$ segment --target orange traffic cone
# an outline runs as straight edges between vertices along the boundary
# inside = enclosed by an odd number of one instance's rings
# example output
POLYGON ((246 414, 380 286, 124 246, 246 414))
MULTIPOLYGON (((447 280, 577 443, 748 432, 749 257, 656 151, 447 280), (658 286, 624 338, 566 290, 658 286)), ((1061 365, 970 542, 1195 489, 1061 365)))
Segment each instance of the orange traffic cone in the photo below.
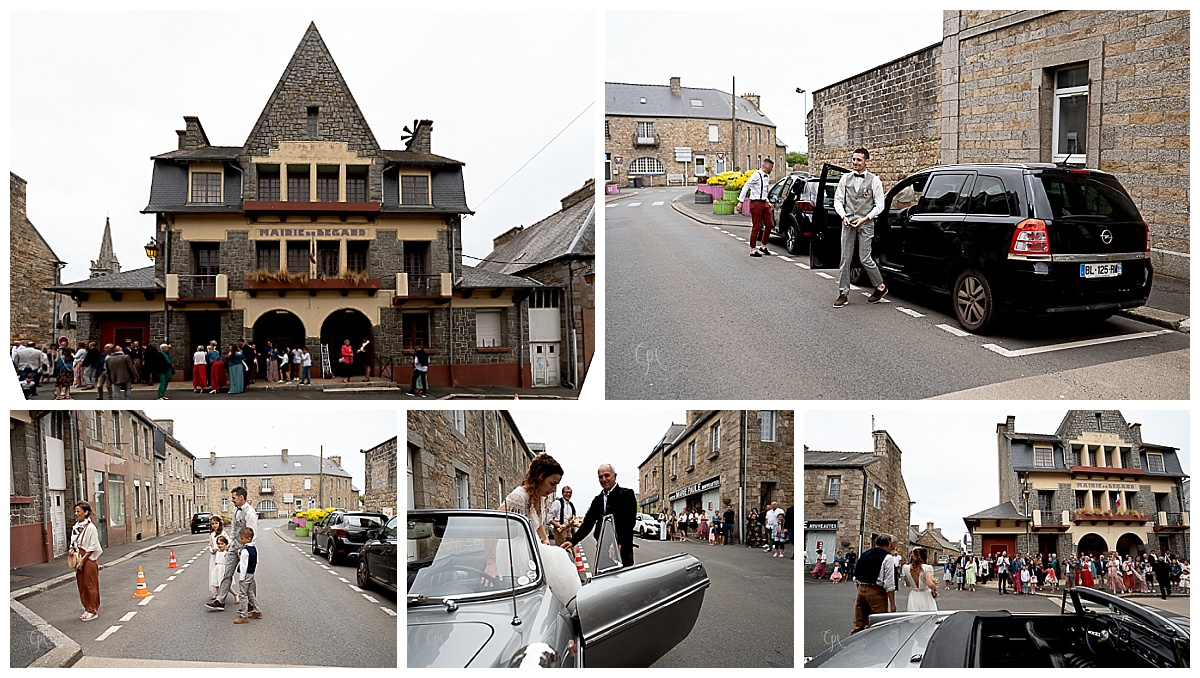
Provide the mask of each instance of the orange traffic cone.
POLYGON ((514 400, 519 400, 519 394, 514 394, 514 400))
POLYGON ((178 568, 178 565, 176 561, 175 555, 172 547, 170 550, 170 554, 168 568, 170 569, 174 568, 178 568))
POLYGON ((144 598, 149 597, 152 595, 148 589, 146 583, 142 567, 138 566, 138 575, 136 589, 133 598, 144 598))
POLYGON ((575 549, 575 563, 577 568, 577 572, 582 575, 585 571, 585 566, 583 562, 582 556, 582 552, 581 548, 577 547, 575 549))

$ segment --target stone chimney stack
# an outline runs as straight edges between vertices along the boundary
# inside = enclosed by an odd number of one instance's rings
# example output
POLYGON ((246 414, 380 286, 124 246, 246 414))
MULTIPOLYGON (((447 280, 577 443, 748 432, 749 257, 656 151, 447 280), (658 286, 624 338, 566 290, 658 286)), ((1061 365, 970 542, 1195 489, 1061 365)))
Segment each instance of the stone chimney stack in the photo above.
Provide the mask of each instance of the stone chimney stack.
POLYGON ((179 146, 178 150, 192 150, 210 145, 209 141, 198 117, 194 116, 184 116, 185 124, 185 130, 177 130, 178 140, 179 146))
POLYGON ((1010 435, 1015 434, 1015 416, 1008 416, 1006 420, 1005 429, 1006 433, 1010 435))
POLYGON ((215 451, 210 451, 209 459, 210 461, 210 465, 215 465, 216 461, 216 455, 215 451))
POLYGON ((760 96, 756 94, 752 93, 747 93, 742 95, 742 98, 748 101, 753 104, 756 109, 760 109, 760 96))
POLYGON ((417 122, 407 146, 406 150, 418 153, 427 154, 431 154, 431 146, 432 120, 424 119, 417 122))
POLYGON ((589 179, 583 183, 582 187, 572 192, 561 200, 561 208, 564 210, 584 200, 594 200, 595 179, 589 179))
POLYGON ((281 458, 283 463, 286 464, 288 463, 288 449, 284 448, 281 452, 281 458))
POLYGON ((670 80, 671 93, 673 97, 681 97, 680 77, 671 77, 670 80))
POLYGON ((691 427, 693 423, 699 419, 708 412, 704 410, 687 410, 686 427, 691 427))
POLYGON ((524 225, 519 225, 508 230, 495 237, 493 240, 493 249, 495 250, 500 248, 510 242, 513 238, 524 230, 524 225))
POLYGON ((1141 423, 1130 423, 1128 426, 1133 437, 1139 444, 1142 442, 1141 429, 1141 423))
POLYGON ((926 530, 932 532, 934 528, 933 526, 934 526, 933 522, 927 522, 927 526, 926 530))
POLYGON ((155 425, 162 430, 168 435, 173 436, 173 420, 169 419, 162 419, 158 420, 154 420, 155 425))
POLYGON ((342 458, 338 455, 330 455, 326 458, 340 468, 341 466, 341 462, 342 458))

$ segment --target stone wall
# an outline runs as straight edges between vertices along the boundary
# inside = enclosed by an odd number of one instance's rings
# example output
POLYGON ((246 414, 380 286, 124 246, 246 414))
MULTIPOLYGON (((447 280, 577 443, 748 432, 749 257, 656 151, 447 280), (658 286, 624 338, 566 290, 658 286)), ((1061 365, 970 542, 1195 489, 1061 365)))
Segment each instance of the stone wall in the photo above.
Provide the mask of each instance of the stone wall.
MULTIPOLYGON (((253 476, 249 470, 244 475, 228 476, 209 475, 206 471, 209 461, 201 459, 196 461, 197 471, 206 476, 207 506, 209 510, 227 519, 231 517, 234 507, 231 501, 231 490, 246 481, 247 501, 257 509, 263 500, 275 503, 279 518, 296 514, 295 501, 302 501, 302 512, 310 507, 360 509, 357 493, 352 490, 352 483, 349 475, 324 475, 324 506, 319 506, 321 495, 321 475, 315 472, 306 474, 271 475, 271 491, 263 492, 261 472, 253 476), (284 494, 293 494, 293 504, 284 504, 284 494), (310 480, 310 489, 305 489, 304 482, 306 478, 310 480)), ((318 455, 292 455, 292 460, 302 456, 313 458, 313 469, 318 455)), ((332 460, 332 455, 326 455, 326 461, 332 460)))
POLYGON ((609 135, 605 139, 605 152, 624 157, 619 174, 613 174, 620 187, 627 187, 630 176, 629 168, 635 159, 645 157, 656 158, 663 164, 664 175, 645 176, 645 186, 666 186, 667 174, 685 173, 691 179, 695 173, 695 155, 706 156, 706 165, 713 167, 712 173, 716 174, 716 152, 726 153, 725 170, 733 170, 735 166, 742 170, 760 168, 760 158, 772 157, 776 164, 775 176, 782 176, 786 160, 774 157, 778 151, 774 126, 757 124, 738 120, 737 159, 732 160, 731 119, 664 118, 617 116, 605 115, 609 135), (655 146, 633 146, 638 122, 654 121, 657 142, 655 146), (694 161, 687 163, 676 162, 674 152, 675 147, 691 147, 694 161), (718 142, 709 142, 709 124, 718 124, 718 142), (751 157, 752 166, 746 165, 748 153, 751 157), (747 129, 751 135, 747 144, 747 129))
POLYGON ((399 499, 396 486, 397 472, 397 438, 393 437, 387 441, 364 451, 365 481, 363 491, 363 509, 369 511, 380 511, 392 516, 396 514, 399 499))
POLYGON ((56 256, 28 218, 26 210, 26 181, 10 172, 10 293, 10 341, 36 341, 39 347, 52 343, 55 338, 55 294, 42 289, 57 284, 56 256))
POLYGON ((413 488, 412 502, 416 508, 455 508, 455 480, 461 474, 467 478, 469 508, 497 508, 502 500, 501 485, 505 496, 521 483, 533 457, 507 411, 477 410, 458 411, 465 420, 465 434, 454 426, 454 410, 409 410, 407 423, 407 440, 413 488), (485 472, 485 451, 487 459, 485 472))

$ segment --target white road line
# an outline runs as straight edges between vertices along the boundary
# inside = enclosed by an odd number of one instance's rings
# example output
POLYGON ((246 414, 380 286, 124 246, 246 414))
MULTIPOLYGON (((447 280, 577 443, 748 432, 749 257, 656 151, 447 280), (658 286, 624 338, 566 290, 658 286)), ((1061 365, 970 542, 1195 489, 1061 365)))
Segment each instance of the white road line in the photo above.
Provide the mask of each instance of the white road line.
POLYGON ((98 637, 96 639, 97 642, 104 640, 117 631, 123 627, 119 625, 111 626, 103 633, 98 637))
POLYGON ((983 347, 1006 357, 1018 357, 1098 345, 1138 339, 1148 338, 1173 332, 1171 330, 1164 329, 1155 331, 1130 334, 1112 337, 1084 340, 1047 346, 1033 347, 1024 349, 1010 350, 994 344, 984 344, 983 347))
POLYGON ((614 208, 619 206, 618 204, 614 203, 609 203, 604 206, 607 208, 614 208))
MULTIPOLYGON (((891 303, 889 299, 884 298, 877 302, 878 303, 891 303)), ((871 295, 870 294, 864 291, 865 292, 861 292, 862 296, 868 297, 871 295)))
POLYGON ((789 262, 793 262, 793 260, 787 257, 782 255, 778 255, 781 260, 789 262))
POLYGON ((155 597, 152 595, 139 602, 138 605, 141 606, 145 606, 155 597))
POLYGON ((900 312, 910 316, 916 318, 924 317, 924 315, 911 309, 906 308, 897 306, 896 310, 900 312))
POLYGON ((716 230, 722 230, 720 226, 713 226, 713 229, 716 230))
POLYGON ((369 601, 377 604, 379 601, 371 596, 364 593, 363 592, 363 597, 365 598, 369 601))
POLYGON ((338 574, 336 571, 332 570, 327 570, 328 573, 335 576, 338 576, 338 574))
POLYGON ((167 580, 169 582, 174 580, 178 575, 175 575, 168 577, 167 580))
POLYGON ((320 564, 320 567, 327 570, 331 569, 326 565, 324 564, 320 564))
POLYGON ((643 203, 639 202, 635 202, 627 204, 627 207, 636 207, 641 205, 643 203))
POLYGON ((189 562, 190 563, 185 563, 185 564, 181 566, 181 569, 189 567, 191 563, 189 562))
POLYGON ((168 585, 165 583, 160 585, 154 589, 154 593, 157 593, 162 591, 168 585))
POLYGON ((340 581, 344 583, 349 583, 347 579, 339 577, 340 581))
POLYGON ((811 270, 809 265, 803 264, 805 263, 796 262, 795 265, 802 268, 803 269, 807 270, 811 270))
POLYGON ((119 619, 120 622, 127 622, 131 620, 137 613, 137 611, 131 611, 119 619))
POLYGON ((954 327, 947 324, 938 324, 936 327, 954 335, 960 337, 965 337, 972 336, 971 333, 965 331, 957 327, 954 327))
POLYGON ((734 234, 727 232, 724 231, 722 232, 731 237, 737 238, 738 237, 734 234))
POLYGON ((350 583, 349 587, 356 592, 360 593, 364 592, 362 591, 364 590, 350 583))
POLYGON ((746 242, 745 238, 737 237, 738 240, 744 242, 746 242))
POLYGON ((822 272, 816 271, 818 272, 813 272, 817 275, 826 279, 833 280, 834 278, 833 276, 822 272))
POLYGON ((653 206, 659 206, 664 204, 664 201, 657 201, 652 203, 653 206))
POLYGON ((383 611, 391 616, 396 617, 397 613, 389 608, 380 606, 383 611))

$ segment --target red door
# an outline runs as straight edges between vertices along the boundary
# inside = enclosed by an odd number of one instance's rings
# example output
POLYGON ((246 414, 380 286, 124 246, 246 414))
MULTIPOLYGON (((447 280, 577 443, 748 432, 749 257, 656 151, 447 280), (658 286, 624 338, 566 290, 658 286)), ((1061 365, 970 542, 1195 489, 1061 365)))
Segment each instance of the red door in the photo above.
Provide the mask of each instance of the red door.
POLYGON ((149 338, 149 318, 134 318, 117 318, 101 320, 99 328, 99 341, 100 347, 108 343, 112 343, 117 346, 126 346, 128 341, 138 341, 144 346, 148 344, 149 338))
POLYGON ((996 556, 1006 550, 1010 556, 1016 552, 1015 543, 1015 539, 1006 537, 984 537, 982 543, 982 553, 989 555, 996 556))

